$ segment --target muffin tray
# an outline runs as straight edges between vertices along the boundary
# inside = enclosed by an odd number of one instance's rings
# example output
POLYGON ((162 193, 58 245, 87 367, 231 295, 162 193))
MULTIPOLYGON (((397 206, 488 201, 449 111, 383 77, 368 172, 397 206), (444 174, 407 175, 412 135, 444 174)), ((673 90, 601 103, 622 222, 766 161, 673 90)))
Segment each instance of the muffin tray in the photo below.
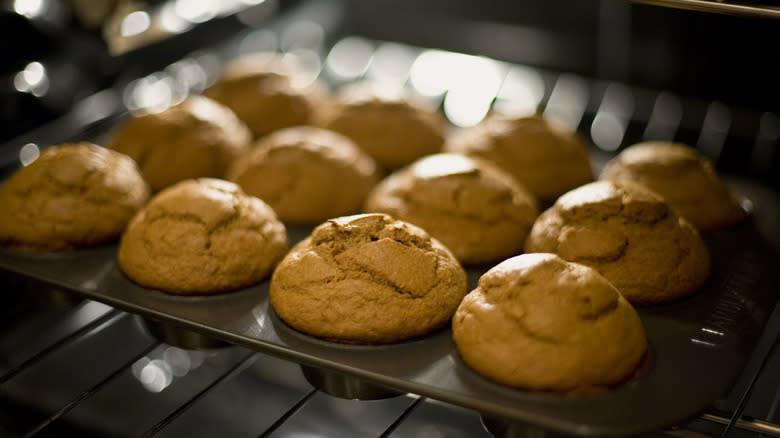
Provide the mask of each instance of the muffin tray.
MULTIPOLYGON (((268 300, 269 281, 232 293, 209 297, 180 297, 144 289, 127 279, 116 264, 116 244, 64 254, 25 254, 0 250, 0 268, 25 281, 39 282, 140 315, 156 328, 179 329, 300 362, 307 379, 325 391, 352 398, 373 398, 409 392, 480 411, 488 425, 496 419, 529 428, 565 435, 586 436, 629 436, 643 434, 678 424, 700 413, 728 391, 747 361, 777 300, 778 258, 774 248, 758 227, 763 202, 773 200, 757 200, 751 217, 732 229, 704 236, 713 256, 712 275, 700 292, 679 302, 637 309, 648 334, 650 353, 646 369, 638 378, 614 390, 596 395, 576 396, 526 392, 498 385, 476 374, 461 361, 454 347, 449 326, 422 338, 387 346, 342 345, 313 338, 289 328, 275 314, 268 300)), ((311 228, 287 227, 293 244, 307 236, 311 228)), ((468 270, 470 290, 474 288, 485 268, 468 270)), ((762 187, 744 183, 739 189, 751 200, 751 186, 759 193, 762 187)), ((774 207, 768 204, 767 215, 774 207)))

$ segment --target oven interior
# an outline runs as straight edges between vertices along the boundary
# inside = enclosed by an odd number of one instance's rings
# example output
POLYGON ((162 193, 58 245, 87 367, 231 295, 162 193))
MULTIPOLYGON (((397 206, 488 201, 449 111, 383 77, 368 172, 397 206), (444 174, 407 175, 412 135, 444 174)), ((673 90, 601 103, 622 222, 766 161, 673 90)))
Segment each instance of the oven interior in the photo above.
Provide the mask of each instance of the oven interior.
MULTIPOLYGON (((756 224, 772 251, 779 249, 780 124, 775 81, 780 70, 772 41, 780 41, 776 7, 746 3, 727 3, 760 11, 735 15, 618 1, 491 2, 457 1, 402 2, 342 0, 316 1, 267 0, 262 2, 236 2, 224 15, 206 13, 173 35, 122 51, 108 44, 106 34, 79 20, 77 3, 9 1, 0 16, 4 61, 0 123, 0 162, 5 176, 17 167, 25 148, 81 138, 98 138, 126 112, 135 90, 174 80, 177 92, 197 92, 211 80, 223 60, 258 49, 302 53, 315 71, 335 86, 370 75, 406 82, 425 53, 441 54, 454 65, 477 65, 471 73, 489 82, 492 70, 480 69, 484 58, 508 68, 500 83, 474 98, 486 105, 533 105, 562 119, 591 141, 597 161, 645 138, 679 140, 698 147, 738 187, 749 187, 757 205, 756 224)), ((360 436, 435 437, 558 436, 555 432, 533 427, 504 430, 476 411, 415 393, 368 401, 334 396, 311 384, 296 361, 237 345, 191 345, 184 339, 163 338, 140 316, 3 269, 1 285, 7 301, 0 311, 0 436, 228 436, 331 437, 360 436)), ((780 310, 767 308, 768 319, 732 388, 705 411, 665 429, 648 432, 652 436, 780 436, 780 310)), ((451 103, 454 89, 471 80, 439 68, 437 79, 452 85, 448 91, 430 94, 454 124, 469 125, 485 115, 451 103)), ((196 8, 210 2, 157 1, 144 6, 155 12, 177 3, 196 8)))

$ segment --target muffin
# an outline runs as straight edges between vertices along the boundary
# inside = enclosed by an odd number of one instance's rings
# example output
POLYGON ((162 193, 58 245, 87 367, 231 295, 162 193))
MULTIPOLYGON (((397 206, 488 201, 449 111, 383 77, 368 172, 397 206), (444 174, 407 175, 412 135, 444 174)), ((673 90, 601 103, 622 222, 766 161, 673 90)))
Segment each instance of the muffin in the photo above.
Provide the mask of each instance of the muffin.
POLYGON ((395 90, 384 90, 368 84, 360 83, 343 89, 327 112, 323 113, 319 122, 323 127, 340 133, 350 138, 373 158, 381 166, 388 169, 398 169, 426 155, 440 152, 444 142, 444 122, 440 115, 405 93, 395 90))
POLYGON ((327 94, 324 90, 324 85, 318 82, 309 82, 304 86, 296 78, 300 73, 300 68, 292 59, 273 52, 264 52, 240 57, 228 63, 216 83, 207 89, 204 94, 230 108, 249 128, 255 137, 259 138, 279 129, 312 123, 316 114, 318 102, 327 94))
POLYGON ((701 231, 713 231, 734 225, 745 217, 745 213, 737 197, 720 178, 715 171, 711 162, 691 147, 681 143, 663 142, 645 142, 630 146, 609 161, 601 173, 599 179, 615 181, 633 181, 643 184, 664 197, 667 202, 701 231))
POLYGON ((45 149, 36 161, 16 171, 0 188, 0 245, 16 250, 35 252, 47 252, 73 250, 109 242, 117 239, 135 213, 148 200, 149 190, 134 161, 124 155, 87 142, 62 144, 45 149))
POLYGON ((441 153, 423 158, 387 177, 369 195, 363 210, 370 212, 382 212, 421 227, 446 246, 463 265, 472 265, 493 262, 522 252, 524 242, 538 214, 535 197, 508 174, 490 162, 457 154, 447 154, 441 153))
POLYGON ((316 227, 311 235, 295 246, 280 263, 272 277, 270 287, 270 302, 277 315, 294 329, 313 336, 342 343, 376 344, 392 343, 424 335, 447 324, 467 289, 465 272, 450 251, 418 227, 383 214, 365 214, 332 219, 316 227))
POLYGON ((692 294, 704 284, 709 274, 710 256, 696 228, 667 204, 661 196, 636 183, 597 181, 568 192, 559 198, 554 205, 538 217, 525 244, 525 252, 542 252, 555 253, 568 261, 581 263, 594 268, 604 276, 633 304, 652 304, 670 301, 692 294))
POLYGON ((592 393, 613 387, 630 379, 638 373, 647 351, 647 343, 642 323, 633 307, 610 282, 593 269, 580 264, 567 262, 555 254, 522 254, 504 261, 481 276, 477 287, 463 299, 452 320, 452 334, 458 353, 465 363, 480 374, 501 384, 522 389, 563 393, 592 393))
POLYGON ((210 99, 200 96, 191 96, 181 103, 158 113, 147 114, 132 118, 120 127, 112 137, 109 147, 119 152, 127 154, 137 162, 145 179, 154 192, 183 180, 202 177, 224 178, 226 170, 235 158, 248 148, 252 136, 244 124, 227 108, 210 99))
POLYGON ((247 287, 266 278, 288 248, 288 239, 284 225, 277 219, 272 209, 258 198, 244 194, 237 185, 223 180, 205 178, 180 182, 160 192, 132 219, 120 241, 118 260, 121 270, 134 282, 146 288, 179 295, 203 295, 223 293, 247 287))
POLYGON ((464 129, 454 134, 445 146, 445 151, 459 153, 482 158, 491 161, 511 174, 541 200, 552 201, 565 192, 592 181, 593 175, 586 144, 577 134, 538 114, 521 117, 509 117, 495 113, 476 126, 464 129))
POLYGON ((318 224, 330 218, 352 214, 360 212, 366 196, 379 179, 376 163, 345 136, 328 130, 307 126, 282 129, 261 139, 252 150, 237 159, 228 172, 228 178, 241 186, 246 193, 259 197, 270 205, 282 221, 301 224, 318 224))

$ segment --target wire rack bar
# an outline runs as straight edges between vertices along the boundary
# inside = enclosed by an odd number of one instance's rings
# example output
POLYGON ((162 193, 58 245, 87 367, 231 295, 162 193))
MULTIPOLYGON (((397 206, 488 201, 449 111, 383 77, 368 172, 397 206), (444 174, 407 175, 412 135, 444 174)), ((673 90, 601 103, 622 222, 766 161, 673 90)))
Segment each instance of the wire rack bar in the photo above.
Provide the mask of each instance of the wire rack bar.
POLYGON ((201 398, 222 382, 240 373, 254 362, 259 355, 254 352, 250 352, 234 365, 223 375, 216 379, 170 414, 163 419, 148 430, 143 436, 145 438, 154 436, 188 409, 201 398))
POLYGON ((379 435, 379 438, 388 438, 397 428, 426 398, 424 397, 418 397, 414 399, 392 424, 388 426, 388 427, 383 433, 379 435))
POLYGON ((264 431, 259 435, 259 438, 266 438, 268 437, 290 418, 308 402, 311 397, 315 395, 319 391, 315 388, 313 388, 300 399, 289 409, 264 431))
POLYGON ((79 329, 60 339, 37 353, 8 371, 0 377, 0 385, 6 382, 52 353, 72 343, 77 341, 95 329, 114 320, 127 315, 118 309, 113 309, 93 320, 79 329))
POLYGON ((142 358, 151 352, 156 348, 162 344, 158 341, 153 343, 141 352, 128 361, 112 373, 74 399, 24 435, 22 436, 25 438, 33 437, 54 422, 69 412, 85 400, 89 398, 100 390, 105 385, 117 377, 134 363, 142 358))

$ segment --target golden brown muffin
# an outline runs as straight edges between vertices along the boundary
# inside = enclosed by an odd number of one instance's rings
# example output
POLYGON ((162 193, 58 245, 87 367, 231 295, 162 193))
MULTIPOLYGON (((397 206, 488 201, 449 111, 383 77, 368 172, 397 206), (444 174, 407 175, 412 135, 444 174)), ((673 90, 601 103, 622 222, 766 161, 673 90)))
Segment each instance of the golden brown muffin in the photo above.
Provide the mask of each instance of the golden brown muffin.
POLYGON ((125 154, 136 160, 145 179, 155 192, 182 180, 201 177, 223 178, 228 167, 237 156, 247 149, 252 135, 243 123, 227 108, 210 99, 200 96, 191 96, 181 103, 162 112, 142 115, 129 120, 113 135, 109 147, 125 154))
POLYGON ((37 160, 15 172, 0 188, 0 245, 20 251, 40 252, 72 250, 109 242, 118 238, 134 214, 148 200, 149 190, 134 161, 124 155, 87 142, 63 144, 46 148, 37 160))
POLYGON ((315 228, 311 235, 293 248, 275 270, 270 283, 270 302, 279 317, 292 327, 307 334, 338 342, 371 344, 392 343, 426 334, 446 324, 450 319, 467 288, 465 272, 449 250, 418 227, 383 214, 365 214, 332 219, 315 228))
POLYGON ((544 118, 538 114, 522 117, 511 117, 494 114, 476 126, 462 130, 453 135, 445 146, 445 151, 480 157, 493 162, 511 174, 541 200, 552 201, 565 192, 594 180, 586 145, 576 133, 570 131, 553 121, 544 118))
POLYGON ((387 177, 369 195, 363 210, 370 212, 382 212, 421 227, 451 250, 462 264, 469 265, 493 262, 522 252, 524 242, 538 214, 535 197, 508 174, 490 162, 457 154, 435 154, 423 158, 387 177))
POLYGON ((313 122, 319 101, 327 94, 324 85, 319 82, 309 83, 303 86, 296 80, 300 67, 288 57, 276 53, 268 52, 242 56, 228 63, 216 83, 205 91, 205 95, 231 108, 239 118, 245 122, 255 137, 261 137, 277 130, 293 126, 306 125, 313 122))
POLYGON ((146 288, 179 295, 202 295, 228 292, 252 285, 267 277, 289 247, 285 226, 277 219, 272 209, 258 198, 244 194, 236 184, 216 179, 198 179, 182 181, 160 192, 133 218, 121 240, 118 255, 119 266, 131 280, 146 288))
POLYGON ((463 299, 452 320, 453 339, 464 362, 479 373, 499 383, 522 389, 568 393, 589 393, 613 387, 633 377, 640 367, 647 350, 647 343, 642 323, 633 307, 612 284, 592 268, 579 264, 567 262, 555 255, 535 253, 517 256, 500 263, 480 277, 478 286, 463 299))
POLYGON ((691 147, 681 143, 659 142, 644 142, 628 147, 607 163, 600 176, 600 180, 625 181, 633 181, 643 184, 664 197, 667 202, 701 231, 713 231, 733 225, 745 217, 745 212, 736 196, 717 175, 710 161, 691 147))
POLYGON ((597 181, 568 192, 559 198, 553 206, 539 216, 526 242, 525 252, 553 252, 568 261, 577 262, 593 267, 608 279, 633 304, 650 304, 666 302, 692 294, 703 285, 709 275, 710 259, 708 251, 695 227, 671 209, 661 196, 636 183, 597 181))
POLYGON ((342 90, 329 110, 321 116, 320 124, 326 128, 343 134, 355 141, 357 145, 373 157, 380 166, 389 169, 395 169, 406 165, 421 157, 441 151, 444 141, 444 122, 440 115, 402 92, 388 92, 370 85, 359 83, 342 90))
POLYGON ((228 172, 228 178, 241 186, 246 193, 259 197, 271 206, 282 221, 303 224, 317 224, 331 218, 360 212, 363 202, 369 191, 379 180, 377 167, 373 160, 345 136, 331 131, 308 126, 282 129, 261 139, 253 149, 238 159, 228 172))

